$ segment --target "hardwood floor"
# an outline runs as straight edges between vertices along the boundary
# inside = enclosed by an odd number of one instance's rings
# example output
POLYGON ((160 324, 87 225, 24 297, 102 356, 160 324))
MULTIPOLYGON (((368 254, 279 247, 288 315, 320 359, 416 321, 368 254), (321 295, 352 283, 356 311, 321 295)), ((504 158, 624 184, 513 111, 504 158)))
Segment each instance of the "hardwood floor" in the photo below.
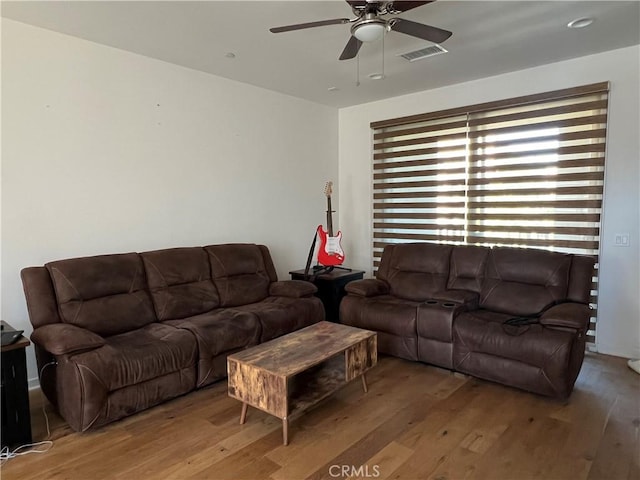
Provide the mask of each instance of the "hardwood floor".
MULTIPOLYGON (((9 460, 1 467, 2 480, 51 479, 144 479, 279 480, 352 478, 453 480, 458 479, 640 479, 640 376, 628 369, 623 359, 588 353, 574 392, 568 402, 557 401, 424 365, 387 357, 379 358, 379 364, 367 374, 369 393, 363 394, 361 382, 355 380, 314 409, 291 421, 288 446, 282 446, 281 420, 250 408, 245 425, 238 425, 241 404, 227 396, 226 381, 85 434, 73 433, 48 405, 53 447, 45 454, 26 455, 9 460)), ((47 435, 41 405, 32 402, 34 441, 45 439, 47 435)))

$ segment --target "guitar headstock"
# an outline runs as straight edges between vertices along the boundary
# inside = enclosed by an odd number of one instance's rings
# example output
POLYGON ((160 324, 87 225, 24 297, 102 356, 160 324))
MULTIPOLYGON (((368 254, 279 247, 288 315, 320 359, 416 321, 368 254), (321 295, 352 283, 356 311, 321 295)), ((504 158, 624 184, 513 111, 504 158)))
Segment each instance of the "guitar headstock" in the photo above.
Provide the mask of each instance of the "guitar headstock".
POLYGON ((332 193, 332 188, 333 182, 331 181, 329 181, 325 183, 324 192, 327 197, 331 197, 332 193))

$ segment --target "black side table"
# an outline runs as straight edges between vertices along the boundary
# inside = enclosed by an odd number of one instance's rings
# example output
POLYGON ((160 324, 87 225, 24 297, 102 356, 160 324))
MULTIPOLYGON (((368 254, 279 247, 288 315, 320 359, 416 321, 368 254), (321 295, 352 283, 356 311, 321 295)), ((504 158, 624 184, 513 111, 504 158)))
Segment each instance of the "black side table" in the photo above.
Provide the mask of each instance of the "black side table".
MULTIPOLYGON (((349 282, 362 279, 365 272, 361 270, 340 269, 336 267, 331 272, 318 275, 311 279, 318 289, 316 295, 323 302, 325 310, 326 320, 335 322, 339 322, 339 308, 340 302, 346 294, 344 287, 349 282)), ((305 280, 305 269, 289 272, 292 280, 305 280)), ((310 274, 314 275, 311 269, 310 274)))
MULTIPOLYGON (((2 430, 1 441, 2 447, 20 446, 32 442, 31 422, 27 379, 26 356, 25 349, 31 343, 26 337, 22 336, 12 344, 1 347, 1 426, 2 430)), ((9 325, 2 321, 6 329, 9 325)))

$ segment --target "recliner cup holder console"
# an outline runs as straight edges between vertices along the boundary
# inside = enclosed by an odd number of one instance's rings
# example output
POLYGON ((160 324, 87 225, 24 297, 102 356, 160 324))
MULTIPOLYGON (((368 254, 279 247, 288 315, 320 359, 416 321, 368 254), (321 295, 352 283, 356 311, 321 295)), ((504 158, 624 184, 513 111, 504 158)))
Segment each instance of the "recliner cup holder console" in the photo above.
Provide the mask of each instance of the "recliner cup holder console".
POLYGON ((453 308, 461 304, 449 301, 443 302, 436 300, 432 299, 422 302, 425 304, 431 306, 431 305, 436 306, 440 306, 448 308, 453 308))

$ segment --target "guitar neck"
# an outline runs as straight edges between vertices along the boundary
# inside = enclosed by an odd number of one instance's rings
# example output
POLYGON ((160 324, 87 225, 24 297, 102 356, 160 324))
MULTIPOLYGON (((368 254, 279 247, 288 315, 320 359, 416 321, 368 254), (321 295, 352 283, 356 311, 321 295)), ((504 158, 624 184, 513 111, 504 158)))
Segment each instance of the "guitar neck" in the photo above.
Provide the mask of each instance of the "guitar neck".
POLYGON ((334 236, 333 232, 332 217, 331 196, 327 196, 327 228, 329 238, 334 236))

